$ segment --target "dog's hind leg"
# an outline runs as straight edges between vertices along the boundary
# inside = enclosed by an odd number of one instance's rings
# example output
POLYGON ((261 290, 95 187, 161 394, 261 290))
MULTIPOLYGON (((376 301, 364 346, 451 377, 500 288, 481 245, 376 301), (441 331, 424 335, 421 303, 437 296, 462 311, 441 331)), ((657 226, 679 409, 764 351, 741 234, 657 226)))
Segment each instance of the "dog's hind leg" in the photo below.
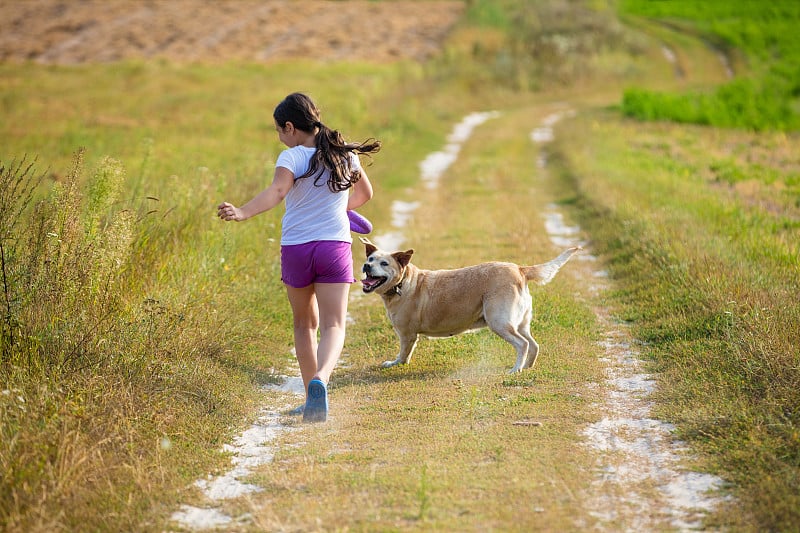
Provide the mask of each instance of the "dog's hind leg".
POLYGON ((529 331, 530 327, 528 323, 520 325, 518 332, 526 338, 529 344, 528 345, 527 357, 525 362, 522 367, 524 369, 532 368, 535 364, 539 353, 539 345, 534 339, 529 331))
POLYGON ((529 347, 529 341, 517 331, 513 324, 507 323, 501 324, 488 324, 491 330, 509 343, 515 348, 517 355, 517 359, 515 364, 510 373, 518 372, 523 369, 528 355, 529 347))
POLYGON ((530 333, 530 323, 532 319, 532 311, 529 305, 522 320, 516 330, 528 341, 528 348, 526 360, 522 367, 524 369, 532 368, 535 364, 539 353, 539 346, 530 333))

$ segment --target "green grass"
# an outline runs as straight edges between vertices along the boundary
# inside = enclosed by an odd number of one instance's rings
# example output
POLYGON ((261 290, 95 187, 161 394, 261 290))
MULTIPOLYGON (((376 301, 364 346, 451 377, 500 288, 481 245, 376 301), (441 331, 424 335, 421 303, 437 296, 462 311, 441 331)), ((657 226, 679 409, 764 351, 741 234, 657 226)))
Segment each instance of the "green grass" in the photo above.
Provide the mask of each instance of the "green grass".
POLYGON ((791 530, 797 524, 800 488, 798 484, 800 377, 798 370, 800 338, 800 313, 797 305, 800 257, 797 194, 792 163, 779 155, 797 151, 797 140, 780 134, 760 135, 664 125, 644 125, 619 119, 610 113, 594 113, 573 121, 563 129, 560 162, 565 181, 578 191, 583 225, 591 228, 599 250, 610 258, 623 318, 631 322, 659 373, 659 415, 679 426, 679 435, 701 451, 710 468, 733 484, 739 510, 722 513, 714 519, 733 529, 791 530), (756 159, 763 168, 764 180, 753 179, 739 189, 724 176, 745 174, 756 159), (766 156, 765 145, 774 150, 766 156))
POLYGON ((800 17, 800 8, 796 2, 786 1, 759 3, 745 1, 725 2, 652 2, 637 0, 625 0, 618 5, 621 16, 653 20, 678 31, 700 35, 729 58, 735 53, 744 54, 748 72, 727 84, 703 91, 673 93, 631 88, 623 95, 622 108, 626 115, 645 120, 665 120, 762 131, 769 130, 791 131, 800 128, 800 111, 798 104, 800 65, 800 47, 797 43, 796 30, 800 17))
POLYGON ((644 120, 668 120, 676 122, 708 125, 720 127, 749 129, 758 131, 771 130, 796 130, 800 125, 800 117, 797 113, 794 98, 794 88, 787 88, 785 84, 770 78, 761 80, 744 79, 731 82, 722 86, 710 93, 683 94, 661 93, 638 89, 629 89, 624 94, 621 107, 626 115, 644 120))

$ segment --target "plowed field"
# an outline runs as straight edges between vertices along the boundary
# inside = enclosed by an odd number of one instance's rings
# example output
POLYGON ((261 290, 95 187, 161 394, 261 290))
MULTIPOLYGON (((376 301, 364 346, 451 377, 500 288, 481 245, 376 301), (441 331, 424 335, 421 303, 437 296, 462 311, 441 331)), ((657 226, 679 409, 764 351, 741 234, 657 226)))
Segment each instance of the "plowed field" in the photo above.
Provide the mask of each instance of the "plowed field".
POLYGON ((324 61, 350 59, 384 62, 400 59, 424 59, 436 52, 441 42, 463 11, 464 3, 457 1, 404 1, 378 2, 362 0, 336 1, 308 0, 299 1, 279 0, 89 0, 85 1, 47 0, 14 0, 0 2, 0 62, 32 61, 45 64, 71 64, 157 58, 180 62, 193 61, 207 62, 233 60, 264 62, 301 58, 311 58, 324 61))

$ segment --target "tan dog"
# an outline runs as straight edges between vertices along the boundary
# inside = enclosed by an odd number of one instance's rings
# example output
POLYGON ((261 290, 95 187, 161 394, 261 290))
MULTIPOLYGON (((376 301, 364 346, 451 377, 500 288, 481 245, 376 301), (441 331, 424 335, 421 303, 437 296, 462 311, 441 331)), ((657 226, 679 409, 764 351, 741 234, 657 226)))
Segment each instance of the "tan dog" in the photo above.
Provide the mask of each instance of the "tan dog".
POLYGON ((532 318, 532 304, 527 282, 533 281, 540 285, 548 283, 580 247, 570 248, 551 261, 540 265, 522 266, 505 262, 489 262, 457 269, 432 271, 419 269, 410 262, 414 249, 391 253, 380 250, 366 238, 360 238, 365 245, 367 258, 362 270, 366 276, 362 281, 364 293, 376 292, 381 295, 387 314, 400 341, 400 350, 395 360, 383 362, 383 368, 408 363, 420 334, 430 337, 446 337, 487 326, 516 349, 517 359, 511 373, 533 367, 538 356, 539 346, 530 334, 530 322, 532 318))

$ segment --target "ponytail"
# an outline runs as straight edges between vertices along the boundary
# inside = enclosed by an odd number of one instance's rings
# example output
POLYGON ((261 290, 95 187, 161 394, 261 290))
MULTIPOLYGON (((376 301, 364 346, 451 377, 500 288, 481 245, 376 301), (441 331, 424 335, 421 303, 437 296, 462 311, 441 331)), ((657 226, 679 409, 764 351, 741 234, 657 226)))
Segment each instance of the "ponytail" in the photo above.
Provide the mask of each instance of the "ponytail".
POLYGON ((313 132, 315 128, 319 130, 315 137, 316 151, 310 162, 308 171, 297 179, 315 176, 315 185, 320 186, 319 180, 326 168, 330 175, 326 183, 331 192, 340 192, 348 189, 361 178, 361 173, 353 167, 350 153, 370 155, 379 151, 381 147, 381 142, 371 138, 361 143, 347 143, 338 131, 330 129, 320 121, 319 111, 311 99, 302 93, 293 93, 285 98, 276 108, 273 114, 276 123, 282 127, 288 122, 292 122, 294 126, 302 131, 313 132))
POLYGON ((317 151, 312 159, 308 170, 302 177, 316 176, 314 185, 319 185, 318 181, 322 174, 322 168, 329 170, 330 176, 327 181, 328 188, 333 192, 340 192, 346 190, 356 183, 361 177, 360 171, 354 168, 350 153, 370 155, 379 151, 382 143, 372 138, 360 143, 347 143, 338 131, 332 130, 320 122, 317 122, 319 130, 316 136, 316 145, 317 151))

